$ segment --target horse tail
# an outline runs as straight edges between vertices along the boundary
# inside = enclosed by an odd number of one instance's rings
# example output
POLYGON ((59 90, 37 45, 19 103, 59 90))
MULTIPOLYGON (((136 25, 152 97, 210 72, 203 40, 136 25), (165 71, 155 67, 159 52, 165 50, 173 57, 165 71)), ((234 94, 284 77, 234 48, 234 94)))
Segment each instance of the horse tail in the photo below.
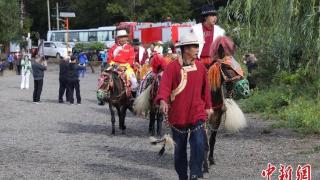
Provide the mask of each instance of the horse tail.
POLYGON ((156 145, 157 147, 161 148, 158 153, 160 157, 161 156, 165 153, 166 148, 167 147, 173 151, 174 151, 174 146, 175 144, 172 138, 169 134, 164 135, 161 139, 157 139, 153 137, 150 137, 150 142, 152 145, 156 145))
POLYGON ((221 84, 221 78, 220 67, 220 63, 214 63, 210 68, 208 71, 208 78, 209 84, 211 89, 215 91, 220 88, 221 84))
POLYGON ((226 111, 225 128, 230 132, 238 132, 242 129, 248 126, 244 114, 237 104, 235 102, 233 99, 227 98, 226 100, 225 98, 226 111))
POLYGON ((149 110, 151 106, 150 102, 150 98, 151 86, 148 86, 147 89, 146 89, 135 99, 134 104, 134 109, 137 114, 141 114, 148 111, 149 110))

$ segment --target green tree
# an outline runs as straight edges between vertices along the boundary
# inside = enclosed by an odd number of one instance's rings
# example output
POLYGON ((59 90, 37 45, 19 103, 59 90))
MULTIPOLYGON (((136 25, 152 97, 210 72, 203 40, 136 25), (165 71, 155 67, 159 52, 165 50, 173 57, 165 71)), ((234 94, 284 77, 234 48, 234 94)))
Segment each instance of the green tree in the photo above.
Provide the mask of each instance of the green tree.
POLYGON ((166 17, 170 16, 173 21, 186 21, 191 15, 191 11, 189 11, 191 6, 190 0, 182 0, 178 1, 172 0, 163 1, 151 0, 115 0, 110 3, 109 2, 106 8, 107 10, 112 16, 124 18, 125 20, 134 21, 147 21, 156 22, 163 21, 166 17))
POLYGON ((8 1, 4 0, 0 0, 0 43, 7 43, 14 39, 18 40, 20 31, 20 9, 19 2, 16 0, 8 1))

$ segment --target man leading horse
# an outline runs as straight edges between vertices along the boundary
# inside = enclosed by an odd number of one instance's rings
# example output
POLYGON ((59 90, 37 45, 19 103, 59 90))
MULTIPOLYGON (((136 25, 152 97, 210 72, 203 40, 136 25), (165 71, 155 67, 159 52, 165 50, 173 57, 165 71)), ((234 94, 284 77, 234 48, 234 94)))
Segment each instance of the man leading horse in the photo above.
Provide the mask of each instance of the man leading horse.
POLYGON ((188 134, 191 134, 189 139, 191 151, 189 167, 190 169, 190 179, 196 179, 203 176, 202 169, 202 165, 204 160, 205 142, 206 133, 205 132, 204 125, 208 117, 212 114, 211 103, 211 98, 207 76, 207 71, 203 64, 199 62, 197 56, 199 49, 199 44, 198 39, 192 31, 182 36, 178 46, 181 50, 182 56, 168 65, 163 73, 158 94, 155 101, 160 104, 160 109, 164 114, 168 116, 168 122, 172 130, 173 139, 175 143, 174 160, 175 169, 178 175, 180 180, 188 180, 188 171, 187 148, 188 134))

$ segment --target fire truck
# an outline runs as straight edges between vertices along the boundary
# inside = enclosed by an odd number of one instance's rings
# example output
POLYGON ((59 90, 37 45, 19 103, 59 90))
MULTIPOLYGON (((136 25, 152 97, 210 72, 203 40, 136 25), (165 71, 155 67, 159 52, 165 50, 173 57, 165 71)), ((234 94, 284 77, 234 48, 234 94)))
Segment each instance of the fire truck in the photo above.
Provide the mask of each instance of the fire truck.
POLYGON ((162 41, 163 43, 170 42, 175 43, 179 41, 179 39, 185 32, 190 31, 191 27, 197 22, 193 21, 191 22, 187 22, 178 24, 178 23, 165 22, 159 23, 151 23, 145 22, 141 23, 133 22, 122 22, 116 27, 119 29, 127 29, 130 35, 130 39, 134 38, 139 39, 142 44, 148 44, 150 43, 162 41))

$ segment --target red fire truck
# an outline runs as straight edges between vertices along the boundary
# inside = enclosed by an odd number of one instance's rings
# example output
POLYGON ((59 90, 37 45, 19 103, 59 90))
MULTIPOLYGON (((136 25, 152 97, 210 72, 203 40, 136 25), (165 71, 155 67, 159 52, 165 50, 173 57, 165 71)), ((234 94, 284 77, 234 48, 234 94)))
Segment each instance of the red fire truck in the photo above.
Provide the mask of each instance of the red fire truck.
POLYGON ((146 44, 161 41, 164 43, 170 41, 174 43, 178 42, 182 34, 188 31, 190 31, 191 26, 195 24, 194 20, 193 22, 189 22, 178 24, 172 24, 171 22, 155 23, 151 23, 145 22, 141 23, 133 22, 121 22, 117 28, 124 28, 128 30, 130 34, 131 39, 135 38, 139 39, 142 44, 146 44))

